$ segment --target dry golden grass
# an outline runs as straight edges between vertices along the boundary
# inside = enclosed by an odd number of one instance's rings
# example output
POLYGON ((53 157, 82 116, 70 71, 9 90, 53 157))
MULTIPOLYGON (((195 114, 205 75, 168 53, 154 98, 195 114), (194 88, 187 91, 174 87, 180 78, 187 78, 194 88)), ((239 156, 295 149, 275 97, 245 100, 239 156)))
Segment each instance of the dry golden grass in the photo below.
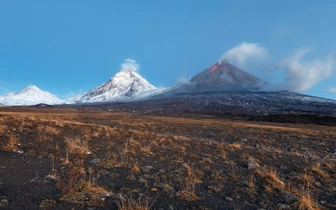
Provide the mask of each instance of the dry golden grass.
POLYGON ((123 152, 124 154, 128 154, 132 155, 136 154, 136 152, 133 146, 131 145, 133 144, 129 144, 129 141, 125 143, 125 149, 124 147, 123 152))
POLYGON ((295 202, 293 206, 297 209, 302 210, 319 210, 318 203, 314 201, 314 200, 311 196, 311 192, 308 190, 303 188, 303 189, 298 192, 297 194, 298 198, 296 202, 295 202))
POLYGON ((74 161, 76 163, 69 163, 67 170, 62 172, 62 175, 58 176, 58 181, 57 185, 60 190, 62 195, 61 200, 73 203, 83 204, 86 200, 87 196, 91 196, 91 200, 87 201, 89 205, 103 205, 102 197, 111 194, 105 188, 97 185, 93 175, 93 171, 90 167, 87 174, 83 166, 83 161, 78 159, 74 161))
POLYGON ((117 203, 118 207, 119 210, 150 210, 152 206, 153 201, 146 197, 144 197, 136 199, 129 198, 128 196, 119 195, 120 202, 117 203))
POLYGON ((187 178, 193 179, 196 179, 197 177, 193 170, 192 169, 187 163, 183 163, 182 166, 186 169, 187 173, 186 172, 187 178))
POLYGON ((140 173, 140 168, 137 162, 133 161, 133 163, 131 169, 130 168, 131 173, 135 174, 140 173))
POLYGON ((19 149, 20 143, 16 134, 11 133, 11 134, 8 135, 8 139, 7 142, 3 143, 2 148, 2 149, 6 151, 10 151, 14 152, 19 151, 19 149))
POLYGON ((151 151, 151 144, 146 144, 148 145, 143 145, 140 149, 140 153, 147 155, 149 155, 153 154, 151 151))
POLYGON ((273 188, 269 185, 266 185, 265 188, 265 192, 269 194, 271 194, 273 192, 273 188))
POLYGON ((135 147, 141 147, 141 143, 137 142, 139 141, 134 140, 134 138, 130 138, 129 141, 128 140, 130 146, 135 147))
POLYGON ((265 169, 262 171, 262 175, 265 179, 267 183, 271 185, 273 188, 281 190, 282 189, 284 189, 285 185, 283 181, 279 178, 277 170, 273 168, 268 168, 270 169, 265 169))
POLYGON ((39 135, 41 136, 37 137, 35 141, 38 142, 42 143, 43 142, 52 142, 52 138, 49 136, 43 135, 39 135))
POLYGON ((228 144, 227 147, 231 149, 241 149, 242 145, 241 147, 241 144, 237 143, 231 143, 233 144, 228 144))
POLYGON ((77 137, 78 138, 71 138, 65 137, 65 141, 67 145, 67 148, 70 153, 70 154, 82 156, 87 156, 85 155, 91 154, 91 151, 89 149, 88 141, 86 140, 81 140, 81 139, 77 137))
POLYGON ((310 186, 312 186, 313 181, 313 177, 309 174, 306 172, 305 173, 300 176, 299 175, 298 181, 305 185, 310 186))
POLYGON ((189 138, 185 136, 179 136, 175 135, 174 137, 173 135, 173 139, 176 141, 190 141, 190 138, 189 138))
POLYGON ((57 186, 60 190, 62 195, 62 199, 60 200, 63 200, 71 202, 83 202, 85 199, 85 195, 82 191, 81 187, 81 183, 83 175, 86 174, 85 170, 80 163, 72 164, 70 162, 69 167, 66 171, 63 171, 61 176, 58 177, 58 181, 57 186))
POLYGON ((55 166, 54 157, 52 160, 52 167, 50 175, 48 175, 49 178, 57 180, 58 179, 57 170, 56 171, 55 166))
POLYGON ((253 175, 249 175, 247 178, 246 183, 248 187, 250 190, 254 190, 255 188, 256 181, 254 175, 252 174, 253 175))
POLYGON ((125 144, 125 146, 123 152, 124 154, 128 154, 129 150, 128 146, 129 148, 128 143, 127 141, 125 144))
POLYGON ((186 150, 186 148, 182 145, 174 145, 174 149, 179 152, 183 154, 185 154, 186 150))
POLYGON ((316 163, 312 165, 312 171, 316 173, 323 178, 330 178, 330 175, 324 172, 321 166, 321 163, 316 163))
POLYGON ((90 181, 84 181, 81 183, 81 187, 83 191, 87 194, 92 195, 103 195, 110 194, 109 190, 108 192, 104 187, 98 186, 94 181, 88 180, 90 181))
MULTIPOLYGON (((0 134, 4 134, 8 129, 7 125, 4 124, 4 122, 0 122, 0 134)), ((1 120, 4 121, 4 119, 1 120)))
POLYGON ((51 209, 55 208, 57 203, 56 202, 55 200, 47 199, 42 201, 41 202, 39 207, 43 209, 51 209))
POLYGON ((218 153, 219 151, 218 157, 219 157, 223 159, 227 159, 227 154, 225 150, 223 149, 219 149, 218 153))
POLYGON ((60 134, 61 133, 59 129, 54 126, 48 125, 41 125, 41 124, 37 126, 37 130, 39 133, 43 135, 43 134, 46 135, 52 135, 56 136, 60 134))
POLYGON ((183 200, 190 201, 194 201, 199 200, 199 198, 195 193, 195 184, 193 180, 188 178, 186 178, 182 184, 183 184, 183 188, 177 193, 177 197, 183 200))

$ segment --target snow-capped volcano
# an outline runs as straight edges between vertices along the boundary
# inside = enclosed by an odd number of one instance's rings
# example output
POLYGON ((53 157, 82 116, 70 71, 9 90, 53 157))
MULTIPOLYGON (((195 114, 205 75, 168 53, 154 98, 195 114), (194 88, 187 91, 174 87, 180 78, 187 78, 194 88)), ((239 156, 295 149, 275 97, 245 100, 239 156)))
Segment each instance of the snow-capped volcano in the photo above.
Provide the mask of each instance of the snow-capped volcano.
POLYGON ((44 91, 35 86, 28 86, 28 87, 18 92, 14 92, 6 94, 2 96, 0 96, 0 103, 4 105, 5 106, 23 106, 34 105, 38 104, 43 103, 51 105, 56 104, 60 104, 64 102, 58 98, 54 95, 46 91, 44 91))
POLYGON ((77 97, 73 98, 68 101, 70 103, 90 103, 97 102, 118 101, 124 101, 150 94, 158 88, 152 85, 146 80, 140 76, 137 72, 130 70, 122 70, 113 76, 110 80, 94 89, 77 97))

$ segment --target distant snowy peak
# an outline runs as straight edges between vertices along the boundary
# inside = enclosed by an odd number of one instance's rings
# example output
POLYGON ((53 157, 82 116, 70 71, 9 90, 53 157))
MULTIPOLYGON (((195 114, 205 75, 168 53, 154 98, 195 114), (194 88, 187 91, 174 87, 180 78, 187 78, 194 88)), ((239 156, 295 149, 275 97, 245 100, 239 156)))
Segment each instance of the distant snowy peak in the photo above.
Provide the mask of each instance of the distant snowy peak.
POLYGON ((119 101, 123 101, 128 100, 135 97, 140 97, 152 93, 152 91, 156 90, 157 88, 149 83, 149 82, 140 76, 137 72, 133 71, 121 71, 116 74, 107 82, 90 91, 72 99, 70 99, 69 103, 91 103, 96 102, 119 101))
POLYGON ((151 90, 156 89, 156 87, 152 85, 146 80, 137 73, 138 72, 132 71, 123 71, 119 72, 114 76, 106 83, 104 85, 100 86, 103 90, 108 91, 110 91, 116 89, 116 88, 120 90, 125 96, 129 96, 130 97, 142 92, 151 90))
POLYGON ((28 87, 24 89, 19 92, 20 93, 29 92, 27 93, 32 92, 38 92, 43 91, 36 86, 32 85, 30 86, 28 86, 28 87))
POLYGON ((54 95, 46 91, 44 91, 35 86, 32 85, 18 92, 14 92, 6 94, 2 96, 0 96, 0 103, 4 105, 5 106, 25 106, 34 105, 42 103, 51 105, 56 104, 60 104, 64 102, 58 98, 54 95))

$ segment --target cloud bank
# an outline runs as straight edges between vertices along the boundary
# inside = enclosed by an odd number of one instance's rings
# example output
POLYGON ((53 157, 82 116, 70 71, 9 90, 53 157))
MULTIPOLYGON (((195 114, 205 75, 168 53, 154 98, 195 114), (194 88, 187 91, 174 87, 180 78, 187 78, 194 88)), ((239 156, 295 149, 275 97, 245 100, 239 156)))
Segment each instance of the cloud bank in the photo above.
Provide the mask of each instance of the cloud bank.
POLYGON ((336 59, 335 58, 334 53, 332 53, 325 58, 317 60, 309 61, 302 61, 302 58, 310 51, 305 49, 301 49, 296 52, 292 57, 285 59, 280 62, 280 66, 285 69, 286 74, 284 84, 280 85, 285 89, 293 91, 307 91, 313 86, 326 79, 332 76, 333 72, 335 72, 336 59))
POLYGON ((140 67, 140 66, 134 59, 128 58, 126 59, 125 59, 124 63, 121 64, 121 71, 135 71, 135 72, 139 71, 140 67))
POLYGON ((236 65, 240 66, 244 66, 247 60, 252 58, 255 59, 264 59, 268 57, 268 53, 266 49, 266 48, 259 46, 259 44, 255 43, 251 43, 243 42, 243 43, 229 50, 220 57, 218 63, 225 61, 236 64, 236 65))

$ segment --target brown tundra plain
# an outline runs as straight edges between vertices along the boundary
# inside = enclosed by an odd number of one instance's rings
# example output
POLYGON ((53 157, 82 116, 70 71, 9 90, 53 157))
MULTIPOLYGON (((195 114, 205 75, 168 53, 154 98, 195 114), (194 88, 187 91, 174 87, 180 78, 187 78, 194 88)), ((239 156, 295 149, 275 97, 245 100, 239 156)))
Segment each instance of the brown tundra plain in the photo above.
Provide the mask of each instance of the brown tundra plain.
POLYGON ((205 210, 220 209, 336 209, 336 126, 329 126, 306 124, 292 124, 248 121, 242 117, 194 116, 164 116, 132 115, 91 110, 47 108, 43 109, 25 108, 0 108, 0 209, 112 209, 129 210, 166 209, 170 210, 199 209, 205 210))

